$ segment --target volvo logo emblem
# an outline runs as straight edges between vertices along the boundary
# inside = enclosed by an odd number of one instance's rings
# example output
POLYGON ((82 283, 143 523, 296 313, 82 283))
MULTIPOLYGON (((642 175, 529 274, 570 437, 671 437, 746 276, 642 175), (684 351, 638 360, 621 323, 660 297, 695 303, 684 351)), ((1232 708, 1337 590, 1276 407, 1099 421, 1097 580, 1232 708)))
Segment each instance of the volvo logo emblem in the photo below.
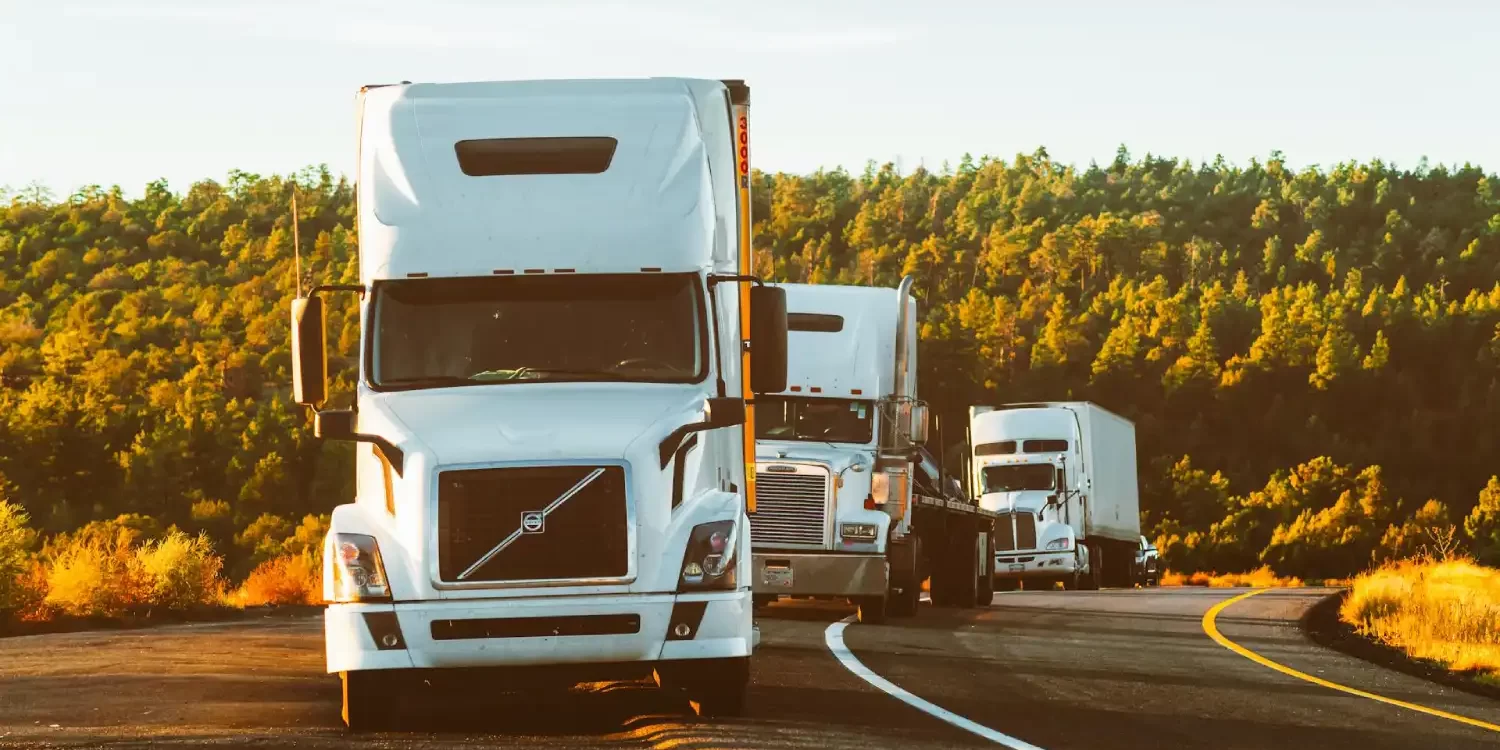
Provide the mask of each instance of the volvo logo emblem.
POLYGON ((524 533, 531 534, 535 534, 544 533, 545 517, 544 511, 528 511, 523 513, 521 522, 524 533))

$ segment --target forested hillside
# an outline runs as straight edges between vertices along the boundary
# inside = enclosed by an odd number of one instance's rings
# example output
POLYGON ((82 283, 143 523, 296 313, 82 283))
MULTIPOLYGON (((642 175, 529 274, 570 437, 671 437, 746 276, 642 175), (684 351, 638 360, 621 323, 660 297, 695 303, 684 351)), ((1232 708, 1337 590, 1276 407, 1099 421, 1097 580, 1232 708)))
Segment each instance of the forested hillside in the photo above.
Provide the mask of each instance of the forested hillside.
MULTIPOLYGON (((755 177, 757 272, 783 280, 894 285, 903 273, 916 275, 923 325, 921 388, 955 443, 969 403, 1089 398, 1137 422, 1146 523, 1175 569, 1248 569, 1262 564, 1303 576, 1346 575, 1377 557, 1408 553, 1450 524, 1482 554, 1500 549, 1500 330, 1500 180, 1476 168, 1398 170, 1378 162, 1292 171, 1277 156, 1244 167, 1131 157, 1122 150, 1115 163, 1083 169, 1052 162, 1044 152, 901 176, 889 168, 755 177)), ((0 207, 0 466, 4 493, 48 533, 131 512, 211 535, 240 575, 257 547, 269 555, 307 514, 321 514, 353 492, 349 446, 318 446, 288 396, 287 304, 292 288, 291 180, 238 173, 176 194, 155 183, 136 201, 115 190, 88 189, 58 201, 28 192, 0 207)), ((305 279, 338 283, 356 280, 351 186, 322 170, 296 175, 305 279)), ((329 323, 346 392, 358 339, 351 308, 336 306, 329 323)))

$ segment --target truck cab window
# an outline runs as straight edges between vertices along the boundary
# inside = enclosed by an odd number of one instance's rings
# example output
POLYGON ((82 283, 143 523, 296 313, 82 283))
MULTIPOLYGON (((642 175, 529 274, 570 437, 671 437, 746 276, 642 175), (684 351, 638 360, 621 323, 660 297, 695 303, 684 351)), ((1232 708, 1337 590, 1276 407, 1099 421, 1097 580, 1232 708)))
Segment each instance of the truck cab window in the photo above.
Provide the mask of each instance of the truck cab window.
POLYGON ((1050 464, 1009 464, 1005 465, 985 467, 982 472, 983 489, 984 493, 1024 491, 1042 491, 1055 489, 1056 469, 1050 464))
POLYGON ((756 434, 757 439, 869 444, 873 437, 873 401, 859 400, 773 396, 761 396, 756 399, 755 412, 756 434))
POLYGON ((397 280, 376 286, 369 367, 374 386, 389 389, 466 385, 513 381, 580 381, 699 382, 707 373, 703 294, 694 274, 633 275, 587 275, 397 280))

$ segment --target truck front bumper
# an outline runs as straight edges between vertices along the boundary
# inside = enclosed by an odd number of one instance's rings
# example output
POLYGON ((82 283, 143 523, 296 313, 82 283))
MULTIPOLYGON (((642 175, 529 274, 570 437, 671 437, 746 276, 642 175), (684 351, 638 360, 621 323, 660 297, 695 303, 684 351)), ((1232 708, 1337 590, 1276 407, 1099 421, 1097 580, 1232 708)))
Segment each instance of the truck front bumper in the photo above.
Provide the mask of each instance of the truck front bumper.
POLYGON ((748 657, 753 649, 751 592, 740 590, 731 592, 527 598, 523 599, 441 600, 387 604, 332 604, 324 613, 327 672, 364 670, 607 664, 748 657))
POLYGON ((889 565, 885 555, 817 552, 782 552, 767 551, 752 553, 752 591, 758 595, 855 596, 879 596, 887 593, 889 586, 889 565))
POLYGON ((998 579, 1012 579, 1071 576, 1076 569, 1076 558, 1073 550, 1043 552, 1037 551, 1006 551, 995 555, 994 577, 998 579))

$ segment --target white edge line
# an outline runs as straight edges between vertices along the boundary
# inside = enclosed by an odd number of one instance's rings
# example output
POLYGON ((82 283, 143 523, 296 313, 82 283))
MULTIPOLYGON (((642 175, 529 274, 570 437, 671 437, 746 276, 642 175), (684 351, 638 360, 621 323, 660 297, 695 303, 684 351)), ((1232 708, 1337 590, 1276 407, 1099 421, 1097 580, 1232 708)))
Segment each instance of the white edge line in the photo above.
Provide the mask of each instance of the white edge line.
POLYGON ((1002 733, 958 715, 916 696, 872 671, 856 658, 844 643, 843 632, 853 620, 852 616, 843 620, 830 624, 825 633, 826 646, 845 668, 879 690, 919 710, 945 722, 996 743, 1017 750, 1044 750, 1039 747, 1002 733))

